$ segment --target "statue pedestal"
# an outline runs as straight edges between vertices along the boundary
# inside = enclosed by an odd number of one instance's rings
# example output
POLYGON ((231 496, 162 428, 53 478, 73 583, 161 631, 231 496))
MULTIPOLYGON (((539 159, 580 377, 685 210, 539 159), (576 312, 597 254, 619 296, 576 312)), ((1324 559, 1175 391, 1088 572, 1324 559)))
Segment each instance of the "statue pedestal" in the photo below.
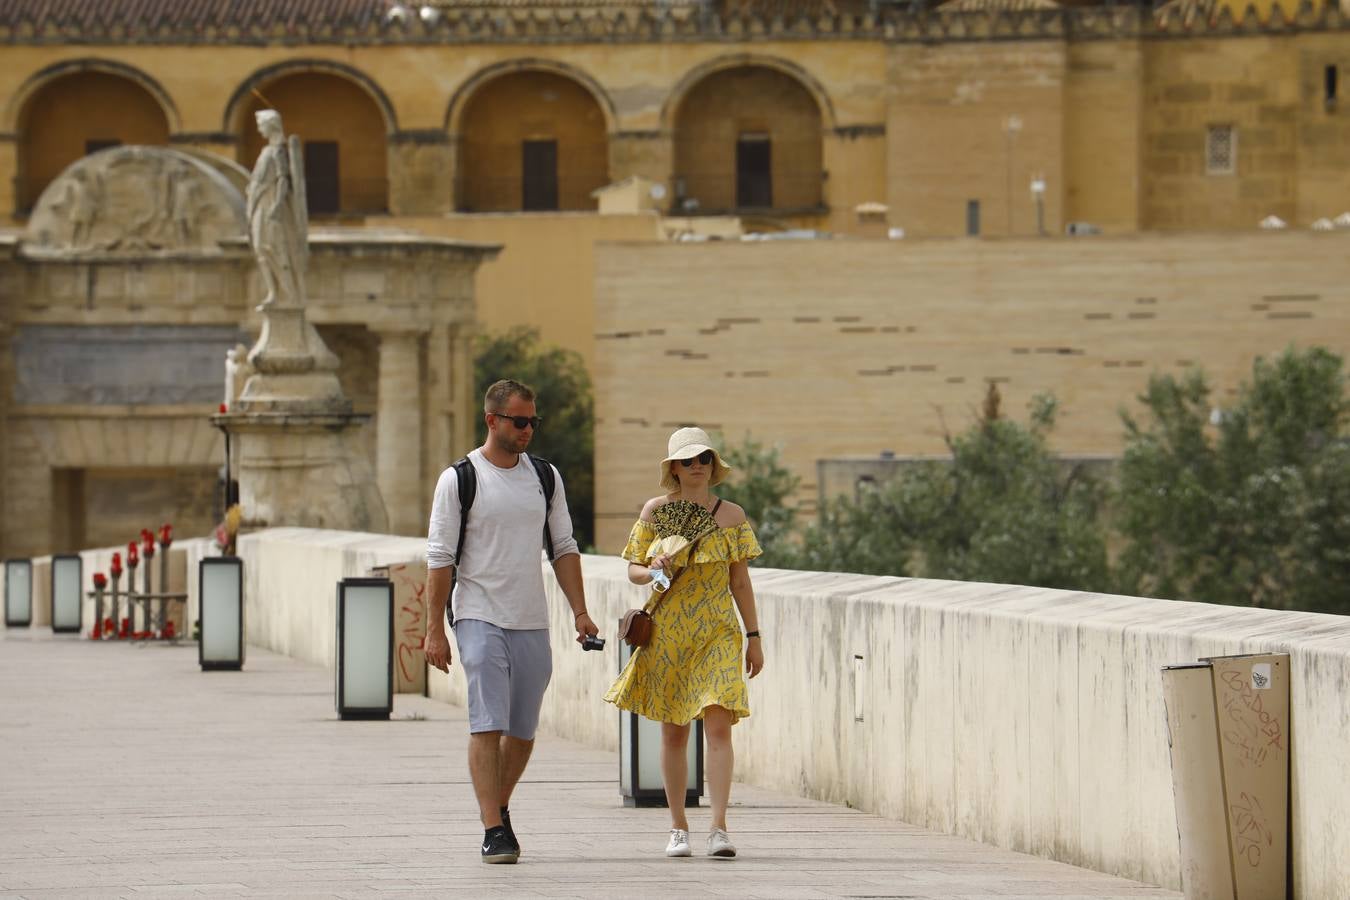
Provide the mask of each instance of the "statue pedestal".
POLYGON ((359 429, 370 417, 347 412, 323 414, 298 411, 240 412, 215 415, 211 420, 238 440, 235 465, 240 488, 240 502, 248 529, 281 526, 293 526, 382 533, 388 531, 388 518, 372 469, 358 445, 359 429))
POLYGON ((321 415, 350 413, 351 405, 343 394, 336 373, 340 362, 306 319, 303 308, 263 307, 264 319, 260 337, 246 358, 257 374, 250 376, 231 411, 245 413, 304 413, 321 415))
POLYGON ((372 467, 359 444, 359 430, 371 417, 352 413, 352 403, 343 395, 336 372, 339 362, 306 319, 302 308, 263 307, 264 321, 260 338, 248 355, 248 363, 256 370, 247 380, 239 396, 227 413, 214 416, 212 421, 237 440, 232 468, 239 484, 244 523, 250 529, 278 526, 292 526, 386 533, 388 517, 372 467))

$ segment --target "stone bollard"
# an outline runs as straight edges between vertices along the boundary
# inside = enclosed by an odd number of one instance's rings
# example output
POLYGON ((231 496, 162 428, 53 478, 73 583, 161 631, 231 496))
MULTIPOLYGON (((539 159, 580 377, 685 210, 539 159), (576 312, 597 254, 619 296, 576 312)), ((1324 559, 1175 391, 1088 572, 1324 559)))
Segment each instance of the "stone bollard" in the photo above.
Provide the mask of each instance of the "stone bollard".
POLYGON ((107 578, 101 573, 96 572, 93 576, 94 589, 93 594, 95 602, 95 613, 93 625, 90 634, 90 640, 98 640, 102 639, 104 628, 103 603, 104 592, 107 585, 107 578))
POLYGON ((121 556, 120 552, 113 552, 110 570, 111 579, 110 614, 110 620, 104 624, 104 639, 115 639, 119 638, 118 627, 120 620, 120 593, 119 589, 121 576, 123 572, 121 556))
MULTIPOLYGON (((169 549, 172 543, 172 530, 170 524, 164 523, 159 531, 160 565, 160 592, 166 595, 169 589, 169 549)), ((172 631, 168 626, 167 617, 169 601, 166 597, 161 600, 159 614, 157 621, 157 634, 162 639, 173 639, 174 635, 172 631)))
POLYGON ((152 581, 152 563, 156 550, 154 536, 150 529, 141 529, 142 553, 144 561, 142 599, 143 609, 142 619, 143 627, 140 636, 147 639, 154 639, 157 635, 155 610, 156 602, 153 596, 152 581))
POLYGON ((127 559, 128 584, 127 597, 127 615, 123 622, 118 636, 124 638, 131 638, 136 636, 135 625, 135 611, 136 597, 135 578, 136 570, 139 566, 139 546, 133 541, 128 544, 127 559))

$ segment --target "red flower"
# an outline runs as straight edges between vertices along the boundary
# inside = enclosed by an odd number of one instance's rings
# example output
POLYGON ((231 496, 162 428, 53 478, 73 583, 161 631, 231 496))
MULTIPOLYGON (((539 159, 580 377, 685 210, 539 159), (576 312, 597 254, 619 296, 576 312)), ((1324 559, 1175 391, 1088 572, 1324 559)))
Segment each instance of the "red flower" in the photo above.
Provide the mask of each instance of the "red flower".
POLYGON ((110 570, 114 578, 120 577, 123 570, 121 556, 120 552, 113 552, 110 570))
POLYGON ((166 523, 160 527, 159 537, 159 541, 162 547, 167 547, 171 545, 172 541, 172 526, 166 523))
POLYGON ((135 542, 128 543, 127 565, 133 569, 139 564, 139 548, 135 542))
POLYGON ((96 589, 103 590, 107 584, 107 579, 105 575, 101 573, 94 573, 93 578, 93 582, 96 589))

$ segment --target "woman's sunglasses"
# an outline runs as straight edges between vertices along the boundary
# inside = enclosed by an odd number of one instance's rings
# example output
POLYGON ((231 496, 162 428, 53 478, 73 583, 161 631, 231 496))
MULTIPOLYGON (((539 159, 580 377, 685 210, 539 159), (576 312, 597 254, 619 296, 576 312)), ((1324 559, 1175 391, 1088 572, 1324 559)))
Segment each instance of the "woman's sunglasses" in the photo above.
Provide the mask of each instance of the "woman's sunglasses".
POLYGON ((696 457, 686 458, 679 460, 680 464, 686 468, 691 467, 695 461, 703 465, 710 465, 713 461, 715 457, 713 451, 709 450, 700 454, 696 457))
POLYGON ((517 430, 523 430, 528 426, 538 431, 542 421, 542 418, 538 416, 514 416, 501 413, 491 413, 498 418, 510 421, 517 430))

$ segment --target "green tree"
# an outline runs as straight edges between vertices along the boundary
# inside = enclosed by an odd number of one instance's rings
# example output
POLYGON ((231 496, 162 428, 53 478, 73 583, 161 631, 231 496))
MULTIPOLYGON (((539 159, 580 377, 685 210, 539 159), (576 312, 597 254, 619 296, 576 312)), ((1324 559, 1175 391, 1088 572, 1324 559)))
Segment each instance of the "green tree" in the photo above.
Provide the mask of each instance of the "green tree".
POLYGON ((964 433, 947 439, 952 462, 920 464, 903 478, 897 492, 921 572, 925 577, 1029 585, 1068 589, 1102 589, 1109 579, 1103 520, 1106 487, 1079 464, 1067 466, 1053 455, 1046 440, 1054 425, 1058 405, 1050 395, 1038 395, 1032 402, 1030 425, 1021 425, 1000 415, 997 390, 991 385, 981 419, 964 433))
POLYGON ((1141 399, 1148 419, 1142 423, 1125 414, 1126 446, 1120 473, 1119 526, 1126 543, 1120 562, 1120 589, 1136 594, 1221 603, 1350 613, 1350 401, 1342 358, 1323 348, 1289 349, 1274 360, 1258 359, 1229 409, 1215 410, 1208 381, 1202 372, 1153 377, 1141 399))
MULTIPOLYGON (((553 463, 562 474, 577 541, 583 549, 592 547, 594 539, 594 414, 592 385, 582 357, 574 351, 543 344, 537 329, 522 326, 497 334, 480 335, 477 341, 475 363, 476 396, 481 398, 492 383, 503 378, 510 378, 527 384, 536 392, 538 412, 544 421, 532 441, 530 450, 553 463)), ((480 415, 475 433, 480 444, 486 439, 486 424, 480 415)))
MULTIPOLYGON (((891 481, 853 497, 833 499, 821 510, 819 519, 794 532, 790 516, 779 519, 761 564, 809 570, 934 577, 1068 588, 1103 588, 1109 577, 1101 519, 1106 488, 1078 467, 1066 467, 1050 454, 1045 437, 1054 425, 1054 399, 1038 397, 1028 427, 1001 418, 997 391, 991 388, 982 416, 967 432, 948 439, 952 460, 910 465, 891 481)), ((767 476, 777 458, 753 443, 728 455, 744 468, 746 481, 729 494, 767 520, 796 485, 785 478, 767 476)))
POLYGON ((764 566, 789 566, 793 558, 790 542, 795 525, 796 511, 789 501, 801 481, 780 463, 778 450, 748 438, 742 445, 726 448, 723 457, 733 468, 728 480, 717 489, 720 495, 743 508, 765 553, 751 564, 764 566))
POLYGON ((906 482, 902 479, 866 491, 856 498, 839 498, 829 502, 821 509, 818 521, 807 524, 785 560, 783 566, 811 571, 829 571, 898 576, 910 574, 914 552, 911 523, 907 520, 903 495, 906 482))

